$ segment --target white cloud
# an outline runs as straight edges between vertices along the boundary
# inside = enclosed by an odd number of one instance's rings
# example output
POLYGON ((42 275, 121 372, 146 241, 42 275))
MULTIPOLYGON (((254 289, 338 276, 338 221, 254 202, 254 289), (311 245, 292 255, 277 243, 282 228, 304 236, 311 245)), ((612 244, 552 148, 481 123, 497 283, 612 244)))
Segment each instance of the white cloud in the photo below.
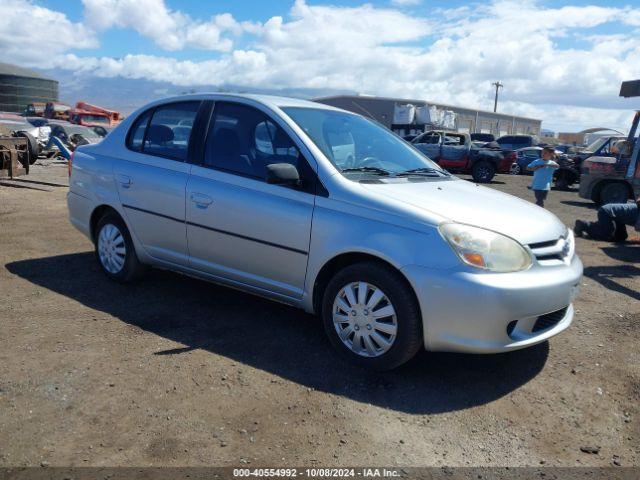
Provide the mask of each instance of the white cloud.
POLYGON ((413 6, 418 5, 423 2, 421 1, 423 0, 391 0, 391 4, 393 5, 400 6, 413 6))
MULTIPOLYGON (((69 30, 83 30, 78 46, 95 41, 90 29, 132 28, 168 51, 186 48, 203 48, 221 51, 202 61, 182 61, 170 56, 126 55, 120 58, 89 58, 78 55, 75 42, 64 41, 61 47, 49 54, 50 63, 75 71, 109 77, 117 76, 165 81, 184 86, 208 84, 281 89, 301 88, 338 89, 427 100, 486 109, 492 108, 492 82, 499 79, 506 85, 501 93, 500 111, 542 118, 546 127, 568 129, 595 126, 627 127, 630 103, 617 97, 620 81, 640 77, 640 35, 629 33, 640 24, 640 17, 631 7, 585 6, 548 7, 533 1, 498 0, 492 3, 433 11, 429 18, 409 15, 393 7, 317 5, 295 0, 287 16, 275 16, 262 23, 240 23, 228 14, 218 14, 203 22, 167 8, 163 0, 85 0, 85 26, 69 23, 69 30), (616 25, 618 34, 594 34, 592 28, 607 24, 616 25), (242 48, 232 46, 234 38, 242 38, 242 48)), ((21 61, 43 58, 28 50, 21 61)), ((39 30, 29 29, 29 35, 37 42, 39 30)), ((27 0, 9 0, 16 4, 31 5, 27 0)))
POLYGON ((169 51, 181 50, 186 47, 193 47, 201 49, 219 51, 229 51, 233 45, 233 41, 222 36, 228 32, 238 34, 242 33, 242 26, 229 14, 216 15, 205 21, 196 21, 179 11, 173 11, 167 8, 164 0, 82 0, 85 8, 84 15, 86 24, 98 30, 105 30, 113 27, 134 29, 141 35, 151 39, 160 47, 169 51))
POLYGON ((39 6, 29 0, 0 0, 0 55, 3 61, 22 64, 36 64, 40 62, 46 63, 49 59, 71 49, 93 48, 98 46, 98 41, 91 31, 81 24, 71 22, 64 14, 39 6))

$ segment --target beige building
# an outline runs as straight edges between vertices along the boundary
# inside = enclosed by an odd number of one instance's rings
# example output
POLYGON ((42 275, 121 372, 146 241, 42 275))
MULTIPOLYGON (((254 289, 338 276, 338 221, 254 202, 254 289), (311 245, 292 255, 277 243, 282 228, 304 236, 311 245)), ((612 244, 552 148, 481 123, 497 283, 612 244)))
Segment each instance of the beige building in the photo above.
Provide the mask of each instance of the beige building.
POLYGON ((414 122, 410 124, 393 124, 395 107, 401 105, 412 105, 416 107, 434 106, 443 111, 450 111, 455 113, 455 123, 454 130, 467 133, 492 133, 497 137, 509 134, 524 134, 539 135, 541 127, 542 120, 462 107, 421 100, 357 95, 339 95, 313 99, 314 101, 332 106, 370 117, 401 135, 406 135, 423 131, 428 125, 414 122))

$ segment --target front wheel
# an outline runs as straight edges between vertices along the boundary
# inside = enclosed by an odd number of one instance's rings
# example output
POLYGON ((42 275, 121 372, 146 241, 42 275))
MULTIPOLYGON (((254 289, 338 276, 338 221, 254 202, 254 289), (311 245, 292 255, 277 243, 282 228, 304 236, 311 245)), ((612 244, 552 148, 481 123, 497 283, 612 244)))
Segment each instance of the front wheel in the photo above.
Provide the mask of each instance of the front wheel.
POLYGON ((521 175, 522 173, 522 169, 520 165, 516 162, 515 162, 511 165, 510 170, 510 174, 515 175, 521 175))
POLYGON ((487 161, 479 161, 473 166, 472 171, 472 175, 475 182, 480 183, 488 183, 492 180, 495 175, 496 171, 496 167, 491 163, 487 161))
POLYGON ((98 222, 95 232, 95 250, 99 265, 105 274, 111 279, 121 283, 127 283, 137 278, 145 271, 145 267, 139 261, 136 254, 130 234, 123 220, 115 212, 108 212, 98 222))
POLYGON ((406 362, 414 356, 423 344, 421 315, 417 301, 410 286, 398 272, 384 265, 373 262, 365 262, 349 266, 337 273, 327 286, 323 297, 322 314, 325 330, 333 346, 350 362, 363 367, 381 371, 393 369, 406 362))

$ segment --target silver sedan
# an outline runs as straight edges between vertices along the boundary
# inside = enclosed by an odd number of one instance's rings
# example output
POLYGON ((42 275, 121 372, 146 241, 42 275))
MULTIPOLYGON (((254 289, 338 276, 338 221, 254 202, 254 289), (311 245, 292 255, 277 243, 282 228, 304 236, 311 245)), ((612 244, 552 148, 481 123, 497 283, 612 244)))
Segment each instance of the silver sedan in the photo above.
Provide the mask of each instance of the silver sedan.
POLYGON ((571 231, 551 213, 523 200, 456 178, 394 134, 366 118, 328 106, 296 99, 251 95, 210 94, 184 96, 153 102, 131 115, 100 143, 79 147, 73 155, 68 203, 71 222, 95 243, 98 262, 107 277, 122 283, 139 278, 149 266, 175 270, 296 306, 321 317, 332 345, 350 361, 372 369, 391 369, 409 360, 419 350, 471 352, 505 352, 542 342, 570 326, 574 313, 572 305, 583 272, 571 231))

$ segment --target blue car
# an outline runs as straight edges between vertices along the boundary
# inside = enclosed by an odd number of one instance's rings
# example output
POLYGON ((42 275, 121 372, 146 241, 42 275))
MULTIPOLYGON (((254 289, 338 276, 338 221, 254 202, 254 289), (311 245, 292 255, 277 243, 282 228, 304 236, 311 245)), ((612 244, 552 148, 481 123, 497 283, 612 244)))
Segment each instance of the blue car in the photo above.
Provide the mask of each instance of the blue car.
POLYGON ((510 172, 511 174, 518 175, 530 174, 533 173, 527 170, 527 166, 533 161, 541 158, 542 151, 542 147, 529 147, 516 150, 516 161, 512 164, 510 172))

